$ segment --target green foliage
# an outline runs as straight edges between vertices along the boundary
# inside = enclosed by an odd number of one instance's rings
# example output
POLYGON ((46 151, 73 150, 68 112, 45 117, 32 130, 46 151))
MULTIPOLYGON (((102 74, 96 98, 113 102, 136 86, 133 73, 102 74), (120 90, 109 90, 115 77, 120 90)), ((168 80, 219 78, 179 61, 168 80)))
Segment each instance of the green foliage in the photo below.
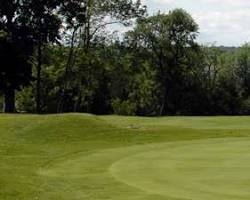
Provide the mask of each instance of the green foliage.
POLYGON ((249 115, 250 113, 250 98, 243 100, 241 109, 240 113, 241 111, 241 114, 245 115, 249 115))
MULTIPOLYGON (((41 89, 41 111, 44 112, 53 113, 57 111, 56 108, 57 108, 58 98, 60 88, 60 84, 63 78, 63 69, 65 61, 65 57, 67 54, 67 48, 61 47, 47 46, 44 48, 43 59, 43 71, 41 79, 41 83, 43 87, 41 89)), ((29 86, 24 88, 18 93, 17 98, 17 109, 20 111, 32 112, 36 112, 35 100, 36 88, 35 79, 29 86)), ((35 61, 33 69, 33 73, 36 74, 37 72, 36 63, 35 61)))
POLYGON ((4 92, 6 97, 5 108, 6 112, 15 112, 15 90, 18 90, 29 83, 31 81, 32 69, 31 57, 34 53, 34 49, 38 46, 38 68, 39 68, 37 77, 38 85, 40 84, 41 58, 41 50, 44 43, 53 42, 58 42, 59 36, 59 29, 61 28, 62 22, 57 14, 57 10, 61 3, 60 1, 48 0, 39 0, 35 2, 31 0, 21 1, 10 1, 2 0, 0 3, 0 59, 3 65, 0 70, 0 89, 4 92))
POLYGON ((147 63, 141 63, 141 66, 138 72, 134 74, 133 79, 132 77, 130 89, 128 95, 129 100, 135 104, 136 108, 136 113, 137 115, 148 116, 153 116, 158 115, 159 111, 159 97, 161 96, 160 91, 160 85, 156 80, 156 76, 157 72, 147 63))
MULTIPOLYGON (((181 110, 180 100, 185 96, 186 87, 189 83, 186 82, 188 79, 187 75, 196 70, 191 58, 195 58, 190 55, 198 53, 198 46, 195 40, 197 35, 198 27, 190 15, 181 9, 177 9, 165 14, 159 13, 146 19, 138 20, 135 29, 127 34, 127 41, 132 48, 136 48, 138 52, 143 51, 148 51, 148 57, 142 59, 148 59, 151 65, 157 73, 157 82, 160 83, 161 89, 161 101, 159 104, 160 109, 159 114, 174 114, 178 112, 178 107, 181 110)), ((139 58, 138 53, 136 58, 139 58)))
POLYGON ((3 110, 3 105, 4 99, 3 101, 3 96, 0 92, 0 112, 4 111, 3 110))
POLYGON ((250 94, 250 48, 249 44, 246 44, 237 51, 236 56, 236 69, 234 69, 235 71, 242 89, 243 96, 246 98, 248 98, 250 94))
POLYGON ((3 31, 5 30, 0 30, 0 40, 5 40, 6 39, 8 35, 7 32, 3 31))
POLYGON ((21 90, 17 93, 16 104, 17 104, 16 107, 17 111, 22 112, 27 112, 31 113, 35 112, 35 101, 34 90, 34 86, 31 85, 31 86, 26 87, 21 90))
POLYGON ((113 100, 112 101, 112 107, 114 111, 114 114, 121 115, 135 115, 136 107, 135 103, 130 102, 129 100, 123 101, 119 99, 115 99, 113 100))
POLYGON ((1 1, 0 16, 0 55, 3 66, 0 70, 0 89, 14 107, 14 90, 20 90, 17 95, 16 102, 18 111, 51 113, 60 112, 85 112, 97 114, 109 114, 113 113, 125 115, 155 116, 164 115, 188 115, 247 114, 250 94, 250 52, 249 43, 239 48, 230 48, 198 45, 196 39, 198 35, 198 26, 192 17, 184 9, 176 9, 166 13, 159 12, 152 16, 146 16, 146 7, 142 5, 140 1, 122 0, 99 1, 95 0, 84 1, 74 0, 57 2, 40 0, 36 2, 29 0, 17 2, 13 1, 1 1), (135 26, 123 36, 107 33, 109 25, 114 24, 129 26, 136 19, 135 26), (57 43, 63 41, 61 45, 57 43))

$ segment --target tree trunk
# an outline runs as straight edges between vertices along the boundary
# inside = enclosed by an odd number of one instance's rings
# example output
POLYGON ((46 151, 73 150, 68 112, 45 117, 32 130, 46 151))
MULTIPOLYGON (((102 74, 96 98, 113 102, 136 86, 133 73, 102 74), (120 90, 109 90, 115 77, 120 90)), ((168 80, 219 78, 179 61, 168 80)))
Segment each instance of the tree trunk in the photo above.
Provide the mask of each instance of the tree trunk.
POLYGON ((14 113, 16 111, 15 108, 15 90, 13 89, 7 89, 4 93, 4 102, 3 111, 6 113, 14 113))
POLYGON ((71 37, 71 43, 69 53, 67 60, 66 66, 65 69, 64 77, 62 85, 62 87, 59 98, 57 108, 57 112, 60 113, 64 112, 64 107, 66 91, 68 89, 68 85, 70 80, 71 67, 72 68, 74 61, 75 47, 75 41, 76 33, 78 29, 79 28, 75 28, 71 37))
POLYGON ((170 109, 169 98, 169 94, 171 87, 169 81, 168 82, 167 78, 163 78, 165 79, 163 85, 164 88, 163 89, 164 94, 162 99, 160 111, 160 116, 162 116, 168 114, 169 110, 170 111, 169 107, 170 109))
POLYGON ((37 63, 38 61, 37 66, 37 74, 36 91, 36 109, 37 113, 41 113, 41 76, 42 60, 42 48, 41 41, 38 46, 37 63))
POLYGON ((81 93, 81 89, 80 82, 77 87, 78 92, 77 93, 77 99, 74 106, 74 112, 80 112, 80 109, 79 111, 82 99, 81 93))

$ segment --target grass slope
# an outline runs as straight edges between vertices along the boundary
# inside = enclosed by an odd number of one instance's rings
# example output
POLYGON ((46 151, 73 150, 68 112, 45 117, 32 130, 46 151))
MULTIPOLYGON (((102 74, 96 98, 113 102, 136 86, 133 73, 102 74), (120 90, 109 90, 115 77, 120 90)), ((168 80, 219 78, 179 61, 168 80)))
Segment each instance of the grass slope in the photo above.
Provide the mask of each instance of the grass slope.
POLYGON ((76 200, 80 199, 99 200, 177 200, 191 199, 198 200, 250 199, 250 194, 247 189, 250 185, 250 144, 250 117, 181 117, 147 118, 107 116, 98 116, 79 114, 70 114, 66 115, 0 115, 0 199, 7 200, 76 200))

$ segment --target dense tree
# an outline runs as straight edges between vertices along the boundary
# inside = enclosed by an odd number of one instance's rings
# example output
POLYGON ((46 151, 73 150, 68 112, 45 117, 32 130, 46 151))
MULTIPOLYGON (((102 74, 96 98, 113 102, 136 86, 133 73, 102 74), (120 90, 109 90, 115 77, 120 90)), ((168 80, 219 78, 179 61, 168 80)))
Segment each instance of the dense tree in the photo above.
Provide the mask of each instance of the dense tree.
POLYGON ((104 28, 109 25, 116 24, 121 24, 126 26, 131 25, 131 20, 144 16, 146 11, 146 7, 142 5, 140 0, 132 1, 134 0, 106 0, 102 1, 96 0, 86 0, 86 18, 85 22, 83 26, 83 44, 86 49, 88 49, 92 40, 95 40, 95 38, 98 34, 103 32, 104 28))
POLYGON ((191 16, 181 9, 173 10, 168 14, 163 14, 159 13, 156 15, 142 20, 138 20, 136 28, 128 34, 128 38, 134 46, 134 48, 144 48, 151 52, 152 65, 157 66, 159 81, 161 82, 162 92, 162 100, 160 112, 161 115, 166 113, 173 114, 177 111, 177 107, 181 98, 184 83, 183 82, 186 71, 190 69, 189 58, 190 51, 197 50, 198 45, 195 41, 198 29, 197 25, 191 17, 191 16))
POLYGON ((13 112, 14 110, 15 95, 14 94, 16 89, 19 89, 19 87, 28 83, 31 77, 31 63, 29 62, 29 58, 33 53, 34 47, 37 47, 37 77, 37 111, 40 112, 40 99, 42 54, 42 50, 43 44, 50 42, 55 42, 59 37, 59 31, 61 24, 56 12, 60 3, 59 1, 47 0, 31 1, 33 0, 15 1, 6 1, 2 0, 0 7, 0 18, 1 23, 0 27, 1 31, 1 52, 2 61, 4 61, 6 68, 2 68, 2 73, 3 77, 4 83, 0 84, 5 92, 5 112, 13 112))
POLYGON ((248 98, 250 94, 250 53, 250 48, 249 44, 247 44, 242 47, 241 47, 237 53, 236 60, 236 67, 235 71, 242 89, 242 91, 244 98, 248 98))
POLYGON ((250 69, 249 44, 244 45, 240 48, 233 48, 209 46, 201 46, 195 41, 198 34, 198 26, 189 14, 181 9, 176 9, 165 14, 161 13, 148 17, 145 15, 146 9, 140 1, 124 0, 109 0, 105 1, 89 0, 65 0, 61 1, 45 0, 34 1, 30 0, 0 0, 0 102, 4 100, 4 111, 9 112, 15 111, 15 103, 18 111, 31 112, 45 112, 49 113, 62 112, 87 112, 97 114, 112 114, 151 116, 164 115, 211 115, 224 114, 229 115, 250 113, 250 69), (137 23, 123 37, 121 33, 109 33, 117 23, 126 26, 133 24, 135 18, 137 23))
POLYGON ((32 66, 30 60, 30 56, 32 55, 34 46, 33 30, 28 24, 30 19, 26 17, 26 13, 27 14, 25 10, 26 6, 25 1, 5 0, 1 0, 0 3, 0 58, 1 62, 0 75, 0 88, 4 94, 4 112, 15 112, 15 91, 21 88, 20 87, 28 84, 31 79, 32 71, 32 66))
POLYGON ((34 1, 30 0, 32 1, 27 1, 26 12, 25 10, 26 16, 23 17, 30 19, 28 25, 28 26, 32 28, 37 51, 36 78, 36 108, 38 113, 42 112, 41 111, 41 83, 42 59, 43 46, 49 42, 56 42, 60 39, 59 32, 60 27, 62 23, 58 16, 56 12, 58 7, 61 3, 60 1, 48 0, 40 0, 34 1))
MULTIPOLYGON (((85 57, 89 57, 80 65, 85 69, 89 69, 90 71, 85 73, 89 75, 92 70, 93 64, 89 58, 97 54, 94 52, 97 46, 98 47, 104 42, 105 44, 107 36, 104 34, 107 26, 113 24, 121 24, 127 26, 131 24, 131 20, 144 16, 146 10, 145 6, 142 6, 140 0, 135 1, 129 0, 107 0, 109 1, 86 0, 82 9, 75 9, 79 12, 73 13, 73 16, 79 16, 80 13, 84 13, 84 16, 81 16, 72 22, 72 12, 67 12, 67 8, 63 9, 63 13, 66 13, 68 17, 66 21, 69 23, 69 28, 72 30, 71 35, 70 46, 71 46, 68 57, 68 61, 65 68, 65 78, 62 84, 61 94, 59 99, 58 112, 65 111, 65 102, 69 96, 67 93, 73 89, 78 91, 78 95, 76 95, 75 100, 75 111, 81 111, 80 106, 82 99, 83 93, 83 89, 82 84, 86 78, 83 75, 80 79, 75 79, 72 69, 76 63, 75 63, 78 50, 75 49, 81 48, 85 57), (74 89, 70 83, 73 78, 73 82, 78 81, 74 89)), ((104 94, 99 93, 98 97, 105 96, 104 94)))

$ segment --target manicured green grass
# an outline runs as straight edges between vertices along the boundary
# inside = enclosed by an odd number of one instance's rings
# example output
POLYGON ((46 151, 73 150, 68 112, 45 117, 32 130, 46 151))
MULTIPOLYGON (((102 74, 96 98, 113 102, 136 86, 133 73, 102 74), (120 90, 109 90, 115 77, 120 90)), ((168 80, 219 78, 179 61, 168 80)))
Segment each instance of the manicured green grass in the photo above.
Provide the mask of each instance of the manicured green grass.
POLYGON ((250 117, 175 117, 153 118, 126 117, 108 116, 96 116, 84 114, 69 114, 67 115, 0 115, 0 200, 7 200, 133 200, 184 200, 188 199, 197 200, 237 200, 250 199, 250 117))

